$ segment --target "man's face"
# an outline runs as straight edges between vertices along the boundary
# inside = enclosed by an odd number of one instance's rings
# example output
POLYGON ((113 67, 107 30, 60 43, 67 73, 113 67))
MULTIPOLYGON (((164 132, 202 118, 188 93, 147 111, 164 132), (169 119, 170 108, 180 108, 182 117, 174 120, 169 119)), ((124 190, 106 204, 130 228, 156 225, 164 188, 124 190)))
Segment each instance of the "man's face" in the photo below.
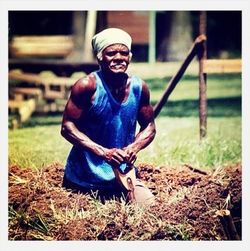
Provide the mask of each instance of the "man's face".
POLYGON ((102 59, 100 62, 102 69, 113 73, 122 73, 126 72, 127 69, 130 62, 130 53, 128 49, 125 45, 121 44, 113 44, 104 49, 102 55, 102 59))

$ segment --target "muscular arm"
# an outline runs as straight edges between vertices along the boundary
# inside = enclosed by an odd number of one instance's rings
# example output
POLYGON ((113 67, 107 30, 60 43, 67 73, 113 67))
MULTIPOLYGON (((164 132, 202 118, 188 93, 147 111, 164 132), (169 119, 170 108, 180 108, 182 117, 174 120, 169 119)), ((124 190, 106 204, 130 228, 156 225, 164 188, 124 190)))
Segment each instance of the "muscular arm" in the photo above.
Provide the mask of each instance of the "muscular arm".
POLYGON ((79 80, 73 85, 69 99, 64 110, 61 128, 61 135, 67 140, 74 145, 77 145, 99 156, 104 158, 107 162, 114 166, 119 165, 127 157, 127 153, 120 149, 109 149, 105 148, 91 140, 87 135, 80 131, 77 125, 81 118, 81 123, 84 123, 84 115, 87 111, 91 105, 96 89, 96 85, 94 77, 89 76, 79 80))
POLYGON ((146 84, 146 83, 143 82, 142 89, 140 104, 138 115, 138 122, 140 126, 140 129, 138 133, 135 138, 135 141, 131 144, 125 148, 126 151, 129 155, 129 162, 133 163, 136 159, 136 154, 141 150, 148 146, 153 140, 155 136, 156 132, 155 124, 154 119, 154 115, 153 108, 150 103, 150 95, 149 90, 146 84))

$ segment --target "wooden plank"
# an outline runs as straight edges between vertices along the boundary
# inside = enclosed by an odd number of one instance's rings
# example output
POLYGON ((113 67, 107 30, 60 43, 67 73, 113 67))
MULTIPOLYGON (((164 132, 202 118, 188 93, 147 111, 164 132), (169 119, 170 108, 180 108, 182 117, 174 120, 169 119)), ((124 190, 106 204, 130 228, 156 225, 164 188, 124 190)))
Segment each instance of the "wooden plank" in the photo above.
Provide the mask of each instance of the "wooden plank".
POLYGON ((242 72, 242 60, 240 59, 206 59, 208 60, 204 60, 204 72, 207 73, 238 73, 242 72))
POLYGON ((12 55, 19 58, 26 57, 63 57, 67 55, 71 52, 70 48, 64 48, 66 47, 60 48, 60 47, 56 45, 52 46, 52 45, 48 47, 48 46, 41 45, 37 46, 33 45, 26 45, 19 48, 13 48, 12 51, 12 55))
POLYGON ((42 90, 38 88, 26 87, 28 88, 16 87, 14 88, 10 88, 10 92, 15 96, 16 94, 20 94, 24 96, 30 97, 41 98, 42 96, 42 90))
POLYGON ((72 36, 60 35, 30 35, 26 36, 25 35, 21 36, 17 36, 13 37, 12 41, 17 42, 39 42, 37 43, 43 42, 47 42, 52 43, 52 42, 56 43, 67 42, 72 42, 72 36))
POLYGON ((9 80, 14 80, 21 81, 34 84, 40 84, 42 83, 42 79, 40 75, 39 77, 39 74, 29 73, 25 73, 19 70, 12 70, 10 71, 9 72, 9 80))
POLYGON ((32 57, 36 56, 43 57, 51 57, 55 56, 60 57, 64 57, 68 55, 72 52, 74 48, 74 44, 72 36, 67 36, 58 35, 54 36, 16 36, 11 40, 10 45, 10 52, 13 57, 20 57, 18 58, 27 57, 32 57))
POLYGON ((34 84, 41 85, 41 84, 46 85, 58 85, 71 86, 79 79, 77 78, 66 77, 50 76, 41 76, 40 74, 28 73, 23 72, 19 70, 11 70, 9 73, 9 79, 12 80, 16 80, 34 84))

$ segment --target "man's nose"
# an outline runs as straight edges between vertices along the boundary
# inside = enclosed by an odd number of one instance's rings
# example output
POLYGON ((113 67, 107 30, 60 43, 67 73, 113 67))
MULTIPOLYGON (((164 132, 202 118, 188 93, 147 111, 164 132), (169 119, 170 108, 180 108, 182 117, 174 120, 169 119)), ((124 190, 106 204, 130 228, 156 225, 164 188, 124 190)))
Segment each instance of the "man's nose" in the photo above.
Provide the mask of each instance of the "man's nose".
POLYGON ((123 57, 123 55, 119 52, 117 52, 114 57, 114 59, 122 59, 123 57))

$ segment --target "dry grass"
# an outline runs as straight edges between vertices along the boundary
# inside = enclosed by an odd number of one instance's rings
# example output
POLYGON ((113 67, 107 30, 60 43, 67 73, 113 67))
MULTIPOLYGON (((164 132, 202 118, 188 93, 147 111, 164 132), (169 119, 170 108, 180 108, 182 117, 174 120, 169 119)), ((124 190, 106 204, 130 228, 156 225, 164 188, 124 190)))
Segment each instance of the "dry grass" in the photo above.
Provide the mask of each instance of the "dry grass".
MULTIPOLYGON (((9 240, 16 240, 146 240, 204 240, 227 239, 219 221, 215 216, 215 212, 224 206, 229 190, 231 197, 230 209, 235 210, 235 204, 239 207, 241 202, 241 166, 237 165, 211 173, 197 173, 184 166, 177 168, 148 166, 144 164, 139 166, 141 177, 156 196, 156 205, 146 208, 140 207, 136 204, 127 204, 123 201, 119 202, 112 200, 103 204, 97 199, 89 195, 78 194, 67 191, 61 187, 63 168, 60 164, 56 163, 39 170, 21 169, 16 166, 10 166, 9 185, 9 240)), ((234 213, 237 220, 241 219, 237 214, 239 208, 234 213)))

